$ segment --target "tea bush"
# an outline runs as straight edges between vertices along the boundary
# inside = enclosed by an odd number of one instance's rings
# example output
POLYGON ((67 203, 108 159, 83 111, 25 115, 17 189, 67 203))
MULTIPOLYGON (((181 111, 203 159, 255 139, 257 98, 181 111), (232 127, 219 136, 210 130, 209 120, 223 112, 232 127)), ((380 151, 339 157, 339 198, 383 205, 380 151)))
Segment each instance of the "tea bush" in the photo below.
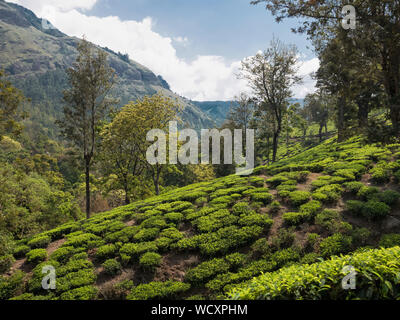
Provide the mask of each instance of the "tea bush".
POLYGON ((311 194, 310 192, 302 191, 294 191, 290 193, 288 197, 291 204, 295 206, 299 206, 308 202, 311 196, 311 194))
POLYGON ((381 237, 379 244, 381 247, 388 248, 398 246, 400 246, 400 234, 386 234, 381 237))
POLYGON ((29 242, 26 244, 32 248, 46 248, 49 244, 51 242, 51 238, 48 236, 38 236, 29 241, 29 242))
POLYGON ((352 241, 351 237, 347 236, 344 235, 340 233, 337 233, 333 235, 322 240, 320 244, 320 251, 322 256, 326 258, 335 255, 337 255, 349 252, 352 241))
POLYGON ((397 284, 397 276, 400 270, 400 247, 370 250, 352 255, 340 257, 334 257, 329 260, 309 265, 295 265, 285 268, 273 273, 267 273, 253 280, 248 284, 240 288, 231 290, 228 295, 229 299, 237 299, 250 300, 255 299, 278 300, 338 300, 361 299, 397 299, 399 295, 397 284), (346 273, 342 268, 346 265, 352 265, 357 270, 357 286, 355 290, 342 290, 342 280, 346 273), (321 287, 321 279, 324 279, 324 285, 321 287))
POLYGON ((149 271, 153 271, 161 264, 162 256, 159 254, 155 252, 146 252, 148 253, 144 253, 140 258, 139 263, 142 268, 149 271))
POLYGON ((95 299, 98 293, 98 289, 93 286, 86 286, 78 288, 62 293, 60 297, 60 300, 91 300, 95 299))
POLYGON ((127 297, 128 300, 140 300, 163 299, 172 299, 178 297, 176 296, 187 291, 190 289, 190 284, 181 282, 171 281, 164 282, 153 282, 146 284, 141 284, 136 287, 135 286, 127 297))
POLYGON ((116 255, 117 249, 116 245, 112 244, 108 244, 110 245, 105 245, 98 248, 96 252, 96 259, 100 260, 98 261, 103 261, 113 257, 116 255))
POLYGON ((47 259, 47 251, 44 249, 34 249, 32 250, 26 254, 27 260, 28 263, 37 264, 47 259))

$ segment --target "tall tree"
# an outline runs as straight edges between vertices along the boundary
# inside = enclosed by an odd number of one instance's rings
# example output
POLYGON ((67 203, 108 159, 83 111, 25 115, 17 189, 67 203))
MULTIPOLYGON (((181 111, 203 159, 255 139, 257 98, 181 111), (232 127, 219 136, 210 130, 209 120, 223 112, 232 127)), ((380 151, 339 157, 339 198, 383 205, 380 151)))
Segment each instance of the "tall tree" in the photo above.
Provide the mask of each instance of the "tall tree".
POLYGON ((228 120, 232 122, 236 129, 240 129, 245 130, 249 128, 249 125, 254 113, 254 104, 252 99, 245 93, 242 93, 234 99, 238 103, 232 105, 228 116, 228 120))
MULTIPOLYGON (((400 0, 355 0, 350 3, 357 9, 357 16, 356 30, 348 30, 348 34, 362 41, 362 54, 369 56, 371 51, 377 54, 372 57, 379 63, 378 72, 383 82, 389 103, 389 112, 394 134, 398 136, 400 132, 400 0)), ((306 1, 302 0, 254 0, 251 4, 265 3, 267 8, 276 16, 277 21, 281 21, 285 18, 295 18, 304 20, 302 24, 295 32, 307 33, 312 38, 335 38, 334 30, 339 27, 343 18, 342 10, 344 6, 350 4, 347 0, 306 1)))
POLYGON ((21 132, 22 127, 19 121, 24 117, 24 113, 20 110, 22 105, 26 100, 21 91, 12 86, 11 82, 9 82, 6 78, 4 71, 0 70, 0 141, 3 137, 3 135, 8 134, 15 135, 21 132))
POLYGON ((260 111, 266 113, 271 113, 274 121, 273 144, 273 154, 272 161, 275 162, 277 158, 278 142, 282 129, 282 121, 288 105, 288 100, 292 95, 291 87, 297 84, 301 83, 301 79, 297 74, 297 54, 298 52, 296 46, 287 46, 277 39, 273 39, 268 49, 261 53, 259 52, 254 56, 244 60, 242 63, 241 76, 247 80, 254 93, 255 97, 259 102, 260 111))
POLYGON ((121 111, 115 116, 111 123, 105 126, 102 131, 102 157, 109 170, 117 175, 120 184, 124 190, 126 204, 130 203, 132 194, 137 186, 134 182, 142 180, 149 176, 153 182, 156 195, 160 193, 160 179, 162 171, 166 165, 164 164, 156 164, 152 165, 147 162, 146 156, 146 152, 150 144, 146 139, 146 135, 150 130, 155 129, 165 130, 168 129, 169 122, 175 119, 179 110, 179 106, 176 101, 161 94, 157 94, 151 97, 146 96, 142 99, 130 103, 123 107, 121 111))
POLYGON ((85 169, 86 197, 86 216, 90 219, 91 212, 90 195, 90 172, 98 141, 98 131, 100 125, 105 119, 112 105, 116 104, 116 100, 112 99, 107 96, 115 82, 115 72, 108 64, 107 59, 107 55, 102 49, 96 49, 87 41, 84 38, 78 45, 78 57, 72 67, 67 70, 67 74, 70 88, 64 91, 64 118, 58 122, 64 136, 70 140, 76 147, 80 149, 83 156, 85 169))
POLYGON ((317 123, 319 127, 319 137, 321 143, 322 141, 322 133, 324 128, 327 128, 327 125, 329 117, 329 102, 327 96, 320 92, 315 93, 307 95, 304 102, 304 109, 309 113, 311 121, 317 123))

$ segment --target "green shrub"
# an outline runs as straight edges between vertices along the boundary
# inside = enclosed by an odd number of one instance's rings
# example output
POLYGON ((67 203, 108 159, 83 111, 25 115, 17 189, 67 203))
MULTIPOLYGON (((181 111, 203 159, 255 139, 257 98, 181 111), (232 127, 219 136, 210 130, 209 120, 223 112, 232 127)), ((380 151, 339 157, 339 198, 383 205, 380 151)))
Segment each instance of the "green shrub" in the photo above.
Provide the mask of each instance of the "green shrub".
POLYGON ((296 185, 281 185, 277 187, 278 195, 283 198, 285 198, 289 196, 291 192, 298 190, 296 185))
POLYGON ((251 209, 248 203, 246 202, 237 202, 232 208, 232 213, 235 215, 239 216, 243 214, 249 214, 251 210, 251 209))
POLYGON ((299 206, 309 201, 311 194, 310 192, 302 191, 294 191, 289 194, 289 200, 291 204, 295 206, 299 206))
POLYGON ((25 273, 19 270, 18 270, 9 277, 1 276, 0 274, 0 300, 7 300, 11 298, 17 294, 17 292, 19 292, 23 286, 23 281, 25 277, 25 273))
POLYGON ((26 245, 20 245, 15 248, 13 254, 16 258, 21 258, 25 256, 30 250, 30 247, 26 245))
POLYGON ((219 210, 210 214, 210 215, 201 217, 192 222, 192 223, 200 232, 205 233, 211 232, 221 228, 227 226, 237 223, 238 218, 230 213, 229 210, 223 209, 224 210, 219 210))
POLYGON ((268 217, 267 215, 263 215, 255 213, 241 217, 238 221, 239 225, 247 226, 251 226, 256 225, 269 229, 272 225, 273 224, 273 220, 268 217))
POLYGON ((15 261, 13 255, 9 254, 7 255, 0 256, 0 273, 6 273, 11 267, 15 261))
POLYGON ((371 200, 364 204, 362 208, 362 212, 363 216, 369 219, 380 219, 385 217, 390 213, 391 209, 389 206, 382 202, 371 200))
POLYGON ((365 246, 371 236, 371 232, 368 229, 364 228, 356 228, 352 233, 353 244, 359 247, 361 246, 365 246))
POLYGON ((120 273, 121 271, 121 265, 117 260, 113 259, 108 259, 102 264, 105 273, 111 276, 114 276, 120 273))
POLYGON ((67 261, 69 259, 75 254, 79 253, 86 250, 83 248, 75 248, 71 246, 67 246, 65 247, 61 247, 56 250, 51 254, 50 258, 59 262, 63 263, 67 261))
POLYGON ((68 237, 68 239, 64 244, 63 246, 71 246, 77 248, 84 248, 88 249, 97 247, 103 244, 104 243, 102 239, 100 237, 90 233, 82 233, 68 237))
POLYGON ((266 183, 272 187, 275 188, 283 182, 284 182, 290 179, 289 178, 282 176, 275 176, 266 180, 266 183))
POLYGON ((362 187, 364 187, 364 184, 361 182, 355 181, 351 181, 353 182, 348 182, 343 185, 346 192, 354 194, 357 194, 362 187))
POLYGON ((146 270, 153 271, 161 264, 162 257, 160 254, 153 252, 146 252, 148 253, 144 253, 140 258, 139 263, 142 268, 146 270))
POLYGON ((96 259, 100 260, 98 261, 103 261, 113 257, 116 255, 117 249, 116 245, 112 244, 107 244, 109 245, 105 245, 98 248, 96 252, 96 259))
POLYGON ((34 238, 27 243, 31 248, 46 248, 49 244, 51 242, 51 238, 48 236, 39 236, 34 238))
POLYGON ((97 278, 96 275, 92 269, 82 269, 75 272, 68 273, 63 277, 57 277, 56 282, 56 292, 65 292, 76 288, 88 286, 94 284, 97 278))
POLYGON ((393 206, 397 204, 400 197, 400 194, 397 192, 393 190, 387 190, 378 195, 379 199, 379 200, 390 206, 393 206))
POLYGON ((333 235, 322 240, 320 244, 320 251, 322 255, 322 256, 326 258, 331 256, 336 255, 347 253, 350 249, 350 248, 352 241, 351 237, 347 236, 344 235, 340 233, 337 233, 333 235))
POLYGON ((199 197, 201 198, 197 198, 195 201, 195 205, 199 207, 203 206, 208 202, 208 198, 206 197, 199 197))
POLYGON ((252 201, 259 202, 261 202, 266 205, 270 203, 273 199, 273 196, 271 194, 267 193, 254 193, 250 195, 252 196, 251 197, 252 201))
POLYGON ((293 226, 297 226, 303 223, 307 220, 308 217, 307 214, 306 214, 299 212, 285 212, 282 217, 284 222, 288 225, 293 226))
POLYGON ((97 297, 98 290, 96 287, 92 286, 83 286, 85 287, 81 287, 62 293, 60 297, 60 300, 93 300, 97 297))
POLYGON ((333 232, 337 231, 337 227, 339 218, 339 213, 334 210, 326 209, 317 215, 315 219, 315 224, 320 226, 325 229, 331 232, 333 232))
POLYGON ((336 184, 331 184, 322 187, 316 190, 313 194, 313 199, 326 203, 332 203, 337 202, 340 198, 343 191, 343 189, 340 185, 336 184))
POLYGON ((272 214, 276 214, 280 212, 278 211, 280 211, 282 207, 280 203, 278 201, 274 201, 270 204, 269 208, 269 212, 272 214))
POLYGON ((304 214, 305 214, 311 219, 321 210, 322 206, 322 204, 318 201, 312 200, 305 204, 301 205, 299 211, 304 214))
POLYGON ((307 236, 306 240, 305 249, 309 251, 315 251, 320 242, 321 238, 319 234, 315 233, 308 233, 307 236))
POLYGON ((150 241, 156 239, 159 234, 160 230, 157 228, 143 228, 145 229, 141 229, 138 233, 134 235, 133 239, 138 242, 143 242, 150 241))
POLYGON ((190 289, 190 284, 180 282, 172 281, 165 282, 150 282, 152 283, 138 285, 137 287, 133 288, 131 292, 127 297, 128 300, 140 300, 163 299, 173 299, 178 295, 185 292, 190 289))
POLYGON ((246 263, 246 259, 247 259, 246 255, 237 252, 226 256, 225 259, 229 264, 231 269, 234 268, 236 268, 242 266, 246 263))
POLYGON ((121 258, 124 254, 130 260, 134 258, 138 257, 142 254, 148 252, 156 252, 158 248, 154 242, 143 242, 141 243, 133 243, 125 244, 120 250, 120 252, 121 258))
POLYGON ((170 212, 172 213, 169 213, 165 214, 164 218, 168 221, 174 223, 178 223, 182 221, 183 221, 184 217, 182 213, 170 212))
POLYGON ((364 204, 362 201, 354 200, 350 200, 346 202, 346 211, 352 214, 357 215, 361 215, 362 213, 363 208, 364 204))
POLYGON ((376 199, 377 196, 380 192, 379 188, 375 187, 371 187, 363 186, 359 191, 357 195, 364 200, 369 200, 376 199))
POLYGON ((370 170, 371 178, 374 182, 379 183, 384 183, 389 182, 391 176, 391 172, 383 167, 377 165, 377 166, 373 168, 370 170))
POLYGON ((281 228, 280 230, 279 228, 277 235, 272 238, 271 240, 271 244, 274 249, 275 247, 275 250, 279 250, 284 249, 289 247, 293 244, 295 237, 293 230, 293 228, 285 229, 286 228, 281 228))
POLYGON ((276 263, 277 267, 282 267, 290 263, 299 261, 300 257, 300 253, 292 248, 288 248, 286 249, 280 250, 276 252, 271 255, 270 260, 275 263, 276 263))
POLYGON ((252 244, 251 248, 254 254, 258 255, 259 256, 263 256, 267 255, 271 253, 271 248, 267 238, 262 238, 260 239, 259 239, 255 242, 252 244))
POLYGON ((184 234, 179 231, 178 229, 171 227, 172 228, 168 228, 161 231, 160 236, 161 237, 165 237, 175 241, 177 241, 183 238, 184 238, 184 234))
POLYGON ((346 178, 346 179, 351 181, 356 179, 357 171, 358 170, 350 169, 339 169, 332 175, 341 177, 346 178))
POLYGON ((27 256, 27 261, 28 263, 37 264, 47 259, 47 251, 44 249, 34 249, 27 253, 26 258, 27 256))
POLYGON ((188 271, 185 276, 185 281, 194 284, 202 284, 214 276, 220 273, 223 273, 229 270, 230 266, 229 262, 222 258, 218 258, 202 263, 196 267, 188 271))
POLYGON ((379 243, 379 246, 386 248, 392 248, 390 247, 400 246, 400 234, 386 234, 382 236, 379 243))
POLYGON ((397 275, 400 271, 400 247, 395 248, 370 250, 343 257, 334 257, 328 260, 308 265, 294 265, 272 273, 267 273, 258 277, 236 289, 232 289, 228 294, 228 299, 253 300, 257 299, 274 300, 345 300, 358 299, 365 300, 394 299, 398 298, 397 281, 397 275), (349 273, 343 270, 345 265, 353 266, 357 271, 357 285, 355 290, 343 290, 342 285, 343 277, 349 273), (324 279, 324 285, 321 287, 321 279, 324 279))
POLYGON ((127 243, 133 241, 133 237, 137 234, 140 229, 138 226, 129 226, 119 231, 108 234, 105 237, 105 241, 113 243, 118 242, 127 243))
POLYGON ((307 253, 309 254, 305 254, 300 260, 299 263, 302 264, 311 264, 315 263, 319 261, 320 257, 317 253, 307 253))
POLYGON ((80 259, 82 260, 70 260, 68 263, 57 268, 57 276, 62 277, 70 273, 80 271, 78 270, 94 268, 93 267, 93 263, 91 261, 80 259))
POLYGON ((251 177, 249 179, 250 184, 251 184, 256 187, 262 187, 264 186, 264 182, 265 182, 264 178, 255 176, 251 177))

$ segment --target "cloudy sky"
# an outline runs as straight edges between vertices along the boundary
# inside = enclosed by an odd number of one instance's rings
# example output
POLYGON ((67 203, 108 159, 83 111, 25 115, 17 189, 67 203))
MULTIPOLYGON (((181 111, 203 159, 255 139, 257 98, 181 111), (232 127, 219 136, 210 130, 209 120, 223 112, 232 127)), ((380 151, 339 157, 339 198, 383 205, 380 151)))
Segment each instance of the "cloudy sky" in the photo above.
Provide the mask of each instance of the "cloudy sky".
POLYGON ((304 78, 304 83, 293 90, 295 98, 302 98, 308 93, 314 91, 314 83, 308 75, 318 69, 318 59, 314 57, 310 44, 304 36, 292 34, 289 29, 297 24, 295 20, 277 24, 274 19, 261 5, 255 6, 250 5, 250 0, 6 0, 29 8, 39 17, 47 19, 57 28, 68 35, 80 37, 84 35, 92 42, 129 55, 134 60, 146 66, 154 72, 163 76, 169 83, 173 91, 192 100, 230 100, 241 91, 246 91, 246 82, 236 79, 240 61, 268 47, 269 42, 274 36, 289 44, 296 44, 301 54, 301 64, 299 72, 304 78))

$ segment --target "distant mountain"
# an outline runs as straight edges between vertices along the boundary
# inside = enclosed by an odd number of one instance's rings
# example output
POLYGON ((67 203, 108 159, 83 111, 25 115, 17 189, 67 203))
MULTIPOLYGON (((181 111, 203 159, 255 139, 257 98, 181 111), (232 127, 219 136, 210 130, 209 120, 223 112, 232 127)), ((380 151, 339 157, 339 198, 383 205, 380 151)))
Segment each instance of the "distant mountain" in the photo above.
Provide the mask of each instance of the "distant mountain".
MULTIPOLYGON (((230 110, 232 106, 237 105, 237 101, 203 101, 205 102, 192 101, 192 103, 209 116, 215 123, 217 127, 220 127, 227 119, 230 110)), ((304 104, 304 99, 290 99, 291 104, 299 103, 303 108, 304 104)))
MULTIPOLYGON (((61 116, 62 104, 62 92, 67 85, 65 70, 71 66, 77 55, 76 45, 80 39, 68 36, 56 29, 48 28, 49 24, 36 16, 33 12, 23 7, 0 0, 0 68, 4 69, 16 87, 20 88, 26 96, 32 99, 32 113, 45 127, 54 124, 53 120, 61 116)), ((110 66, 115 70, 118 77, 118 82, 113 91, 113 95, 120 99, 121 106, 132 100, 161 91, 169 96, 177 98, 184 107, 181 117, 185 122, 185 126, 197 129, 214 127, 214 122, 209 115, 188 100, 177 95, 171 91, 168 83, 160 76, 155 75, 152 71, 140 64, 129 59, 127 55, 116 53, 107 48, 101 48, 108 52, 110 66)))
POLYGON ((204 112, 212 119, 213 119, 217 126, 220 127, 226 120, 228 116, 231 106, 237 104, 237 102, 235 101, 206 101, 204 102, 192 101, 193 104, 197 106, 200 110, 204 112))

